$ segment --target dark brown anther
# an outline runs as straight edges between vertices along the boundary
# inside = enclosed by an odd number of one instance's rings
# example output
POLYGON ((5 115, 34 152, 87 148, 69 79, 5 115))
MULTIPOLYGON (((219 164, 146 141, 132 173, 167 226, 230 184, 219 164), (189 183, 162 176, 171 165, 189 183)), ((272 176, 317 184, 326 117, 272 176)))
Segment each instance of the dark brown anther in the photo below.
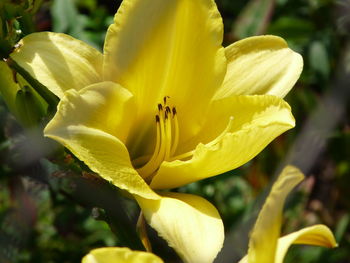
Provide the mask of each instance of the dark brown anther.
POLYGON ((160 122, 160 118, 159 115, 156 115, 156 122, 160 122))
POLYGON ((166 111, 169 115, 171 112, 170 107, 166 106, 166 111))
POLYGON ((163 110, 163 106, 160 104, 158 104, 158 110, 161 111, 163 110))
POLYGON ((177 113, 175 106, 174 108, 173 106, 172 111, 173 115, 176 115, 177 113))
POLYGON ((165 96, 163 97, 164 105, 166 105, 167 101, 167 99, 171 98, 169 96, 165 96))
POLYGON ((165 114, 165 120, 168 119, 168 112, 166 110, 164 116, 165 114))

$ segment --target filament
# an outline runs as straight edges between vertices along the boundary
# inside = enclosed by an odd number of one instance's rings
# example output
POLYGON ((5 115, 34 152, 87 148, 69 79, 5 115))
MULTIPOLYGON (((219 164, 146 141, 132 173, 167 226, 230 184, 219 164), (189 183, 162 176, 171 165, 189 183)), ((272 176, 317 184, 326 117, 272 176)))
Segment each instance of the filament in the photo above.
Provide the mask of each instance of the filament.
POLYGON ((176 151, 179 141, 179 128, 177 114, 175 107, 171 109, 168 105, 168 96, 163 97, 163 104, 158 104, 158 113, 156 116, 156 142, 153 154, 149 159, 148 156, 142 156, 133 161, 134 166, 143 162, 148 159, 147 163, 142 166, 143 167, 137 169, 138 173, 147 181, 151 180, 156 171, 158 170, 163 161, 173 160, 172 156, 176 151))

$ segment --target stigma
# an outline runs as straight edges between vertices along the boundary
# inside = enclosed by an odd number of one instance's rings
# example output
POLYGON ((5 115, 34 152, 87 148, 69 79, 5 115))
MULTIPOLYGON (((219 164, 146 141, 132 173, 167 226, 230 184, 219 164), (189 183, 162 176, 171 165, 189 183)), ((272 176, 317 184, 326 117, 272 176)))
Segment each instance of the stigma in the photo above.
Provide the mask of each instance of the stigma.
POLYGON ((168 101, 169 97, 167 96, 163 98, 163 102, 157 105, 157 114, 155 115, 156 133, 156 142, 153 154, 147 162, 141 167, 137 169, 138 173, 147 181, 150 181, 155 173, 159 168, 162 162, 165 161, 170 160, 176 151, 178 145, 179 139, 179 129, 176 108, 168 106, 168 101))

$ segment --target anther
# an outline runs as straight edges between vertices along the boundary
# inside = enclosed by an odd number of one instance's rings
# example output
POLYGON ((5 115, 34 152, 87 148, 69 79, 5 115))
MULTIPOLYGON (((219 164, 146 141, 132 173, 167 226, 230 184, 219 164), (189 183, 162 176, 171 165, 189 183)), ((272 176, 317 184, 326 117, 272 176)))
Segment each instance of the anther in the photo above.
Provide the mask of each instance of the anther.
POLYGON ((159 168, 162 162, 165 161, 170 160, 175 153, 179 142, 179 129, 176 108, 168 106, 167 103, 169 96, 165 96, 163 99, 164 104, 159 103, 157 106, 158 108, 158 112, 155 116, 156 122, 156 143, 153 154, 143 166, 137 169, 140 174, 147 182, 151 181, 155 173, 159 168))
POLYGON ((166 105, 168 97, 169 98, 171 97, 168 96, 164 96, 163 101, 164 101, 164 105, 166 105))
POLYGON ((168 106, 166 106, 166 111, 169 115, 171 112, 170 107, 168 106))

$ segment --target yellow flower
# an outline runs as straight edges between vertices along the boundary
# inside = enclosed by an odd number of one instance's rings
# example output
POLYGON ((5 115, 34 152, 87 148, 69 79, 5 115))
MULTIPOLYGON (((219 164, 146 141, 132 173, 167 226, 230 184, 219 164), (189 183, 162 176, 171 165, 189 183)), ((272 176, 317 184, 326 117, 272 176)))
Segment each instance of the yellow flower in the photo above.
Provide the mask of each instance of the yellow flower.
POLYGON ((161 259, 155 255, 151 253, 140 251, 133 251, 128 248, 122 247, 103 247, 105 248, 100 248, 92 250, 82 259, 82 263, 164 263, 161 259))
MULTIPOLYGON (((270 193, 259 215, 250 238, 248 254, 239 263, 282 263, 287 251, 292 244, 300 244, 315 245, 327 247, 333 247, 337 246, 336 242, 332 233, 325 225, 316 225, 302 229, 279 239, 280 232, 283 206, 286 198, 289 193, 303 178, 302 173, 296 168, 288 165, 282 172, 279 178, 274 184, 270 193)), ((132 251, 127 248, 108 247, 91 250, 89 254, 84 257, 82 263, 108 263, 119 262, 162 263, 163 261, 153 254, 139 251, 132 251)))
POLYGON ((294 120, 288 104, 282 99, 296 82, 302 69, 302 57, 291 50, 283 39, 273 36, 263 36, 244 39, 224 48, 222 47, 223 31, 222 19, 213 0, 124 0, 107 32, 103 54, 82 42, 64 34, 52 33, 35 33, 22 39, 11 57, 16 63, 61 99, 55 116, 45 128, 45 135, 60 142, 103 178, 132 194, 138 202, 148 223, 175 249, 186 262, 212 262, 222 245, 224 234, 222 222, 216 209, 204 199, 194 195, 152 191, 177 187, 226 172, 242 165, 254 157, 277 136, 294 126, 294 120))
POLYGON ((335 239, 331 231, 325 225, 316 225, 309 227, 307 227, 280 238, 280 232, 281 226, 283 205, 287 196, 294 187, 303 180, 304 176, 298 169, 292 166, 287 166, 283 171, 273 186, 258 217, 250 237, 248 253, 239 263, 282 263, 287 251, 292 244, 301 244, 322 246, 331 248, 337 246, 335 239))

